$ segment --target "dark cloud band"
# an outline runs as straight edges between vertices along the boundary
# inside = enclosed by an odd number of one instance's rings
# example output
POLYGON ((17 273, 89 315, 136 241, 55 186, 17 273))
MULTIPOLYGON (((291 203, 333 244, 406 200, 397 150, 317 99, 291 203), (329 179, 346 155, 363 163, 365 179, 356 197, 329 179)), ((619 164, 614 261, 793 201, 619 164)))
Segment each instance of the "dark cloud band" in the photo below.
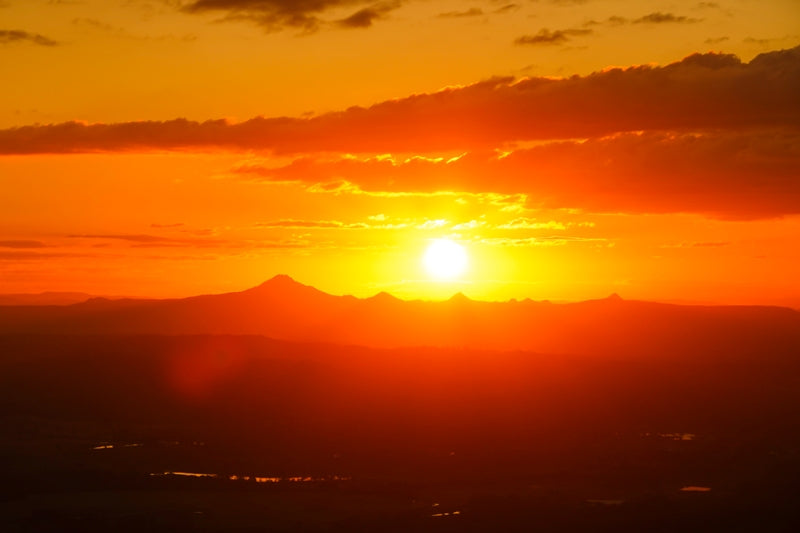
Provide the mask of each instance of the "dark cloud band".
POLYGON ((309 118, 257 118, 235 124, 220 120, 197 122, 182 119, 160 122, 152 121, 105 124, 67 123, 29 126, 0 130, 0 154, 175 150, 260 150, 279 153, 338 152, 365 153, 427 152, 495 148, 521 141, 597 137, 626 131, 767 128, 800 129, 800 47, 762 54, 745 64, 734 56, 714 53, 692 55, 679 62, 661 67, 643 66, 611 70, 557 80, 541 78, 522 79, 498 78, 463 87, 383 102, 367 108, 357 107, 309 118))
POLYGON ((193 0, 180 9, 185 12, 194 14, 205 13, 220 13, 228 20, 245 20, 256 24, 268 31, 277 31, 287 28, 299 29, 306 32, 312 32, 317 30, 328 21, 322 17, 324 13, 339 9, 351 8, 356 11, 344 18, 332 21, 338 26, 348 28, 362 28, 371 26, 374 21, 383 17, 389 12, 399 7, 401 2, 397 0, 379 2, 360 0, 193 0))
POLYGON ((58 45, 58 42, 42 35, 20 30, 0 30, 0 44, 6 44, 18 42, 26 42, 42 46, 52 47, 58 45))

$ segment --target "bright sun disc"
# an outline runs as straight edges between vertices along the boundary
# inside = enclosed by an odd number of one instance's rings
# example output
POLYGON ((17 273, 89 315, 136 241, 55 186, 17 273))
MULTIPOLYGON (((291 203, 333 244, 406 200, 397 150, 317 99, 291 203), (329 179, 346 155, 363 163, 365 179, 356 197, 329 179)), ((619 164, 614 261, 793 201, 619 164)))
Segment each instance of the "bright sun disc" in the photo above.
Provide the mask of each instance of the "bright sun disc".
POLYGON ((454 278, 463 273, 467 266, 468 259, 465 248, 459 244, 449 239, 436 239, 431 242, 426 251, 423 260, 426 269, 429 274, 437 278, 444 279, 449 279, 454 278))

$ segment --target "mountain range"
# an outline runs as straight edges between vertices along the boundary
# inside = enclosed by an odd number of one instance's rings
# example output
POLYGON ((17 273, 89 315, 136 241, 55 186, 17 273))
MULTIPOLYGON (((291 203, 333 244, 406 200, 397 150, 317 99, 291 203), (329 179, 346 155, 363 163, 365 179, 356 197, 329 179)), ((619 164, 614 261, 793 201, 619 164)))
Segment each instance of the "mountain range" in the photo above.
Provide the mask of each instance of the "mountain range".
POLYGON ((519 350, 552 353, 615 354, 665 353, 700 349, 738 353, 783 352, 800 353, 800 312, 789 308, 760 306, 691 306, 624 300, 615 294, 605 299, 560 304, 528 300, 501 302, 473 301, 460 293, 445 301, 403 301, 383 292, 369 298, 330 295, 281 274, 256 287, 240 292, 162 300, 93 298, 77 304, 56 306, 0 306, 0 334, 149 335, 258 335, 287 341, 358 345, 376 348, 417 347, 421 346, 499 350, 519 350))
POLYGON ((0 306, 29 305, 69 305, 86 301, 94 297, 89 294, 77 292, 61 292, 49 291, 40 293, 32 294, 24 293, 0 294, 0 306))

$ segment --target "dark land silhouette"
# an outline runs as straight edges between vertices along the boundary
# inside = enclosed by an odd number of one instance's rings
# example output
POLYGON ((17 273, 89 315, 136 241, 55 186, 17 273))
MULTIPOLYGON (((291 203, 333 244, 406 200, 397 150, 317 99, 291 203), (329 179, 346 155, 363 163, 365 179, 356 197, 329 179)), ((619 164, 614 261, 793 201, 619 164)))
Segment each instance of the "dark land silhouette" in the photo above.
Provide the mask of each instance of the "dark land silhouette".
POLYGON ((35 305, 39 306, 46 305, 69 305, 84 302, 94 297, 88 293, 72 292, 62 292, 50 291, 33 294, 22 293, 12 294, 0 294, 0 306, 24 306, 35 305))
POLYGON ((686 306, 624 300, 615 295, 605 299, 566 304, 533 301, 487 302, 473 301, 460 294, 444 302, 403 301, 383 292, 369 299, 330 295, 281 275, 249 290, 236 293, 208 295, 173 300, 95 299, 69 306, 0 306, 0 334, 196 335, 261 335, 281 340, 330 343, 384 348, 425 346, 499 350, 528 350, 551 353, 572 353, 644 356, 648 353, 682 350, 759 351, 781 349, 776 344, 796 346, 800 343, 800 312, 788 308, 761 306, 686 306))
POLYGON ((93 300, 70 306, 6 306, 0 308, 0 521, 3 531, 796 531, 800 523, 795 501, 800 486, 800 312, 782 308, 681 306, 609 299, 570 304, 531 302, 485 303, 457 297, 445 302, 404 302, 385 294, 366 299, 330 296, 280 276, 248 292, 173 300, 93 300))

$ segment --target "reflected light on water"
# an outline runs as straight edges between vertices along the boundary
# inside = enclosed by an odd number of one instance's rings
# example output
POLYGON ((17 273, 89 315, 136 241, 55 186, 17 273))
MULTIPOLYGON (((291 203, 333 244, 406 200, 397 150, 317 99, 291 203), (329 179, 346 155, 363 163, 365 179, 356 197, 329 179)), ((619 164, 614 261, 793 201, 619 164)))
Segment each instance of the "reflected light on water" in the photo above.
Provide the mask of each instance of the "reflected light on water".
POLYGON ((680 441, 691 441, 696 438, 696 434, 690 433, 675 432, 667 433, 653 433, 648 432, 640 434, 643 437, 648 438, 652 437, 656 437, 669 440, 680 441))
POLYGON ((279 483, 283 482, 298 483, 322 482, 335 481, 349 481, 353 479, 349 476, 343 476, 337 475, 321 477, 302 476, 277 477, 242 475, 236 475, 222 476, 212 473, 202 473, 171 471, 157 473, 151 473, 150 476, 172 476, 202 478, 223 478, 232 481, 240 481, 262 483, 279 483))
POLYGON ((120 448, 126 448, 141 447, 145 445, 138 443, 124 444, 116 445, 108 443, 102 443, 98 445, 93 447, 92 446, 92 450, 100 450, 120 448))
POLYGON ((217 478, 218 474, 204 473, 184 472, 170 471, 159 473, 151 473, 150 476, 178 476, 183 477, 206 478, 217 478))

